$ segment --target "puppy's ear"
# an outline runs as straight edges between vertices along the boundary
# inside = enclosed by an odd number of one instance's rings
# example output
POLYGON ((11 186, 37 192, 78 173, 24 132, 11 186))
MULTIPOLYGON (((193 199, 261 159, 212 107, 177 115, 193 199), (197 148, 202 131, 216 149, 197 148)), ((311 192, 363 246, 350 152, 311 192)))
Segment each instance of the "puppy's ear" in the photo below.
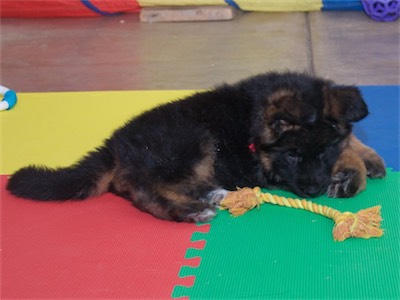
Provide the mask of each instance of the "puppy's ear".
POLYGON ((354 122, 358 121, 362 119, 368 115, 368 109, 366 104, 358 88, 351 86, 332 86, 326 88, 324 92, 325 97, 325 101, 324 113, 325 117, 332 119, 349 122, 354 122))

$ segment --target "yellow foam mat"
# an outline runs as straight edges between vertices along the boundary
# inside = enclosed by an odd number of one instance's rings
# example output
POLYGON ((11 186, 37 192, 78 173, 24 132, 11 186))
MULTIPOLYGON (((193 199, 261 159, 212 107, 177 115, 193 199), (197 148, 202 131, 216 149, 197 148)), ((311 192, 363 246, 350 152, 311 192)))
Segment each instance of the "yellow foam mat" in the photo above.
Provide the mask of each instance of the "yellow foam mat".
POLYGON ((182 98, 194 92, 183 90, 181 91, 129 91, 107 92, 74 92, 52 93, 18 93, 18 104, 13 109, 0 112, 0 132, 1 146, 0 153, 1 157, 0 174, 10 174, 21 167, 31 164, 47 165, 51 167, 66 166, 73 163, 89 151, 100 145, 105 138, 135 115, 158 105, 182 98))
POLYGON ((137 0, 141 7, 162 5, 165 6, 211 5, 224 5, 228 4, 236 7, 237 5, 241 9, 247 11, 260 11, 279 12, 286 11, 290 12, 297 11, 313 11, 320 10, 324 3, 320 0, 285 0, 283 1, 275 0, 208 0, 157 0, 159 1, 152 0, 137 0))

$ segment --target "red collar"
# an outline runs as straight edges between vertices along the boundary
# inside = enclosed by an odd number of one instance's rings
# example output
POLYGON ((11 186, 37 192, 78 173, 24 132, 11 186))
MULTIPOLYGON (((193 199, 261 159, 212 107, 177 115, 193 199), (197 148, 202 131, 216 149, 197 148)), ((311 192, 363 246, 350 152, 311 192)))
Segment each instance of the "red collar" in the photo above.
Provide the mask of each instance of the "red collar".
POLYGON ((252 143, 248 145, 248 149, 250 153, 255 153, 256 152, 256 148, 254 143, 252 143))

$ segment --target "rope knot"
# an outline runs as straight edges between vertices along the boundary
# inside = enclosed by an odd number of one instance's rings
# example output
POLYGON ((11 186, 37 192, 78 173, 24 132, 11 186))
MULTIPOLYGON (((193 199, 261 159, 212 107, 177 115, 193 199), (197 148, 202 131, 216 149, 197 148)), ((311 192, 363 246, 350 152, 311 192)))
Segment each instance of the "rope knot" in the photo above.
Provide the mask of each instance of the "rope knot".
POLYGON ((333 235, 334 239, 338 241, 342 241, 348 238, 353 237, 359 237, 368 239, 372 237, 379 237, 383 235, 383 229, 380 228, 380 224, 382 220, 380 212, 381 207, 379 206, 374 207, 362 210, 357 213, 345 212, 339 215, 334 219, 335 223, 335 226, 333 230, 333 235))
POLYGON ((237 188, 237 191, 233 192, 229 192, 221 204, 221 209, 228 209, 230 213, 234 216, 239 216, 256 207, 259 208, 260 204, 262 204, 263 200, 260 196, 262 192, 260 188, 256 188, 252 189, 253 188, 244 187, 246 188, 237 188))

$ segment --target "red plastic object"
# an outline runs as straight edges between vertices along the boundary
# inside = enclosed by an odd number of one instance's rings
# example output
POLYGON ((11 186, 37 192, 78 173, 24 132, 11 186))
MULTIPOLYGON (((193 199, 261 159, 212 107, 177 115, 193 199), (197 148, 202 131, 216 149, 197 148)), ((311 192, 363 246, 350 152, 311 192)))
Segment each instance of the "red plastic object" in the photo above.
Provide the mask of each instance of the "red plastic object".
POLYGON ((169 299, 176 283, 187 285, 193 284, 190 279, 185 282, 177 276, 182 265, 187 265, 187 261, 184 257, 188 247, 194 247, 190 240, 193 232, 203 230, 194 224, 167 222, 155 218, 148 214, 139 211, 127 201, 110 194, 84 201, 56 202, 38 202, 15 198, 5 190, 7 176, 0 176, 1 202, 1 299, 118 299, 169 299))
POLYGON ((136 12, 140 11, 140 6, 136 0, 0 0, 0 17, 24 17, 28 18, 35 17, 84 17, 110 15, 121 13, 136 12))

